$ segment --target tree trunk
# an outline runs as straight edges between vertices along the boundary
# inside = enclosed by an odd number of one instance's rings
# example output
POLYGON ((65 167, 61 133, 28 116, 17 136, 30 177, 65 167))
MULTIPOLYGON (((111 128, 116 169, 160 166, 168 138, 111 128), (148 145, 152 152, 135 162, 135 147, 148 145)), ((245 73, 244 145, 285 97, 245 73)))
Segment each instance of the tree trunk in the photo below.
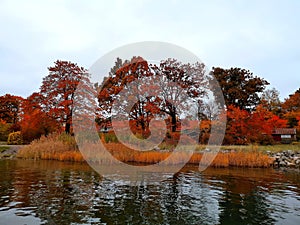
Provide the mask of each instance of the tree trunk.
POLYGON ((65 132, 68 134, 70 134, 71 129, 71 125, 68 121, 65 126, 65 132))
POLYGON ((173 113, 171 116, 171 128, 172 132, 176 132, 177 119, 176 118, 176 113, 173 113))

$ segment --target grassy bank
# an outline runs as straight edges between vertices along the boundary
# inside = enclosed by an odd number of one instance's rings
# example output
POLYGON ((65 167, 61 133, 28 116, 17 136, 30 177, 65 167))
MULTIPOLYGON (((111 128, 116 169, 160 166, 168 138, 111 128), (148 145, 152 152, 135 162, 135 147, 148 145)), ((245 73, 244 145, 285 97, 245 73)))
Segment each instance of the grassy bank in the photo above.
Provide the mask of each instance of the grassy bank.
POLYGON ((227 150, 244 151, 259 151, 264 153, 268 151, 275 152, 281 152, 285 150, 300 151, 300 143, 295 143, 293 144, 285 144, 267 145, 251 145, 239 146, 235 145, 229 146, 221 146, 221 150, 227 150))
MULTIPOLYGON (((106 162, 110 160, 107 154, 107 150, 117 160, 127 163, 148 163, 150 164, 157 163, 164 160, 172 154, 172 159, 169 164, 176 164, 181 163, 184 158, 188 156, 188 153, 183 151, 176 153, 160 151, 136 151, 126 147, 119 143, 105 143, 105 150, 99 150, 99 145, 92 143, 86 143, 85 147, 86 149, 86 156, 89 160, 101 162, 106 162)), ((17 155, 18 158, 31 159, 41 159, 65 161, 85 162, 85 161, 80 151, 77 149, 75 141, 73 137, 64 134, 62 135, 51 135, 47 137, 43 137, 20 149, 17 155)), ((218 167, 227 167, 231 166, 244 167, 269 167, 272 161, 267 155, 262 152, 257 150, 257 148, 251 148, 243 146, 244 147, 239 149, 233 148, 229 149, 235 151, 226 153, 224 152, 219 152, 213 161, 209 166, 218 167)), ((203 154, 199 152, 194 152, 189 161, 190 164, 204 164, 208 163, 206 159, 203 158, 203 154)))

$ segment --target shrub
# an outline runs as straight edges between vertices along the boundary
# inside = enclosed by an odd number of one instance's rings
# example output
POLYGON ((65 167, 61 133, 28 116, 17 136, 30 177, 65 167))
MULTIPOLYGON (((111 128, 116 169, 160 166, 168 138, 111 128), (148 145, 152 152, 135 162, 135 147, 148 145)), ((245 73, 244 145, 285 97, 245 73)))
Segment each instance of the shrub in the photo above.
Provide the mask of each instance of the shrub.
POLYGON ((11 124, 8 124, 3 121, 0 118, 0 141, 7 141, 9 133, 10 133, 10 130, 11 124))
POLYGON ((113 132, 109 132, 111 133, 103 133, 105 142, 108 143, 118 143, 118 140, 116 136, 113 132))
POLYGON ((257 143, 261 145, 274 145, 275 142, 272 136, 270 135, 269 135, 262 134, 258 135, 251 140, 252 143, 257 143))
POLYGON ((64 132, 62 132, 62 133, 58 135, 57 139, 70 147, 70 148, 75 149, 77 148, 77 144, 75 139, 73 135, 72 137, 71 135, 64 132))
POLYGON ((19 131, 15 132, 13 132, 9 134, 7 142, 8 145, 18 145, 22 144, 22 139, 21 132, 19 131))

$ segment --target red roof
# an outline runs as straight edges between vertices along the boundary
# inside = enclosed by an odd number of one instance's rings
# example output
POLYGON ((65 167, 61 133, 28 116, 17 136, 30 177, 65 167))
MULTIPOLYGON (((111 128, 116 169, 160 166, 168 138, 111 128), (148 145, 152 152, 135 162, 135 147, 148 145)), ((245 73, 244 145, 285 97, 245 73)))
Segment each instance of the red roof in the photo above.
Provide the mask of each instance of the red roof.
POLYGON ((272 133, 273 134, 296 134, 296 129, 294 128, 275 128, 272 133))

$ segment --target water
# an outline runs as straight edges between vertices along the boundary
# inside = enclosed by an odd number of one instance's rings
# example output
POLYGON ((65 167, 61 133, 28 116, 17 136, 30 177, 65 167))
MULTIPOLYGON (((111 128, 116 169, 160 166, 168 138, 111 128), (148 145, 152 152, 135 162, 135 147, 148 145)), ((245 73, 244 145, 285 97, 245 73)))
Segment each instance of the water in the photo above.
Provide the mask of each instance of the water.
POLYGON ((104 179, 85 164, 48 161, 0 160, 0 225, 37 224, 197 224, 300 224, 300 173, 279 171, 271 169, 209 169, 202 173, 198 172, 196 167, 186 167, 172 178, 155 185, 126 186, 122 181, 111 181, 104 179))

